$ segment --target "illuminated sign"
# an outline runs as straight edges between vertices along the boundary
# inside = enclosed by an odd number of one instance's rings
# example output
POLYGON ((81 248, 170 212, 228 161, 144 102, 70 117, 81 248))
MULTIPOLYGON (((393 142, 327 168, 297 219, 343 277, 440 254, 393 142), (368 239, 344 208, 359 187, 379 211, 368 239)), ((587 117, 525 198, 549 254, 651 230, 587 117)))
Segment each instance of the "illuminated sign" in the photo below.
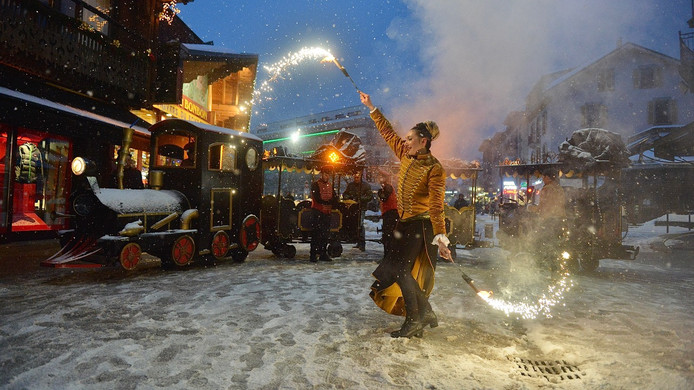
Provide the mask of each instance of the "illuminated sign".
MULTIPOLYGON (((186 120, 202 123, 211 124, 211 123, 189 111, 185 109, 182 105, 160 104, 155 104, 154 107, 159 109, 167 113, 176 118, 186 120)), ((207 112, 209 117, 211 113, 207 112)))
POLYGON ((182 107, 189 112, 197 116, 205 121, 209 123, 209 112, 204 109, 204 108, 187 97, 188 96, 183 95, 182 100, 182 107))

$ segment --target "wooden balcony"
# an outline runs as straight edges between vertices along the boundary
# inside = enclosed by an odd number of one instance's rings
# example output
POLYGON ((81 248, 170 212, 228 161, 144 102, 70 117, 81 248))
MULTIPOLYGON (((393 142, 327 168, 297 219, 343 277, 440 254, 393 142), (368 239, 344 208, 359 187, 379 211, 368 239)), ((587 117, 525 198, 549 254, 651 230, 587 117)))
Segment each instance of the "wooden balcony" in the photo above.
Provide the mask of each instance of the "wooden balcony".
POLYGON ((140 107, 147 104, 150 94, 150 81, 154 65, 153 57, 148 51, 151 40, 129 31, 103 15, 109 22, 110 36, 104 35, 85 22, 66 16, 36 0, 0 0, 0 65, 8 66, 41 78, 60 87, 76 91, 95 98, 101 99, 127 107, 140 107))

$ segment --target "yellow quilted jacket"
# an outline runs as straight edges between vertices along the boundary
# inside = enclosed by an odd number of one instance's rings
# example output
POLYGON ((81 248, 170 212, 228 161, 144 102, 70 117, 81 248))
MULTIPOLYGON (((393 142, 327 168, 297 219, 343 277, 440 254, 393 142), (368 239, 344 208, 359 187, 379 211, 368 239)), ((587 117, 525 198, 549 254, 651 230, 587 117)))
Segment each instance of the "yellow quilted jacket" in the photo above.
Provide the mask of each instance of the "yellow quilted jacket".
POLYGON ((421 218, 430 218, 433 228, 434 235, 441 234, 446 234, 444 210, 445 183, 446 177, 444 170, 440 163, 431 153, 409 157, 405 150, 405 141, 395 133, 390 123, 377 108, 371 113, 371 117, 374 121, 379 132, 401 162, 398 181, 398 212, 402 220, 421 218))

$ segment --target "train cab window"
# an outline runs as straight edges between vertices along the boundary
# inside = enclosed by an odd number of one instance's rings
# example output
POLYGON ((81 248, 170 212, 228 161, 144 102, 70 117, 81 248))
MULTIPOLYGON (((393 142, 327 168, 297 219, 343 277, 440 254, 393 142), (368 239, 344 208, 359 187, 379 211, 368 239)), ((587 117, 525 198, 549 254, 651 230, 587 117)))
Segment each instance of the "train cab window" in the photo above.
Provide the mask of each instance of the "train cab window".
POLYGON ((236 171, 236 150, 234 146, 221 143, 216 143, 209 146, 209 162, 208 169, 218 171, 236 171))
POLYGON ((156 152, 155 165, 158 167, 171 167, 194 168, 196 164, 197 151, 195 134, 186 131, 178 130, 158 135, 156 142, 156 152))

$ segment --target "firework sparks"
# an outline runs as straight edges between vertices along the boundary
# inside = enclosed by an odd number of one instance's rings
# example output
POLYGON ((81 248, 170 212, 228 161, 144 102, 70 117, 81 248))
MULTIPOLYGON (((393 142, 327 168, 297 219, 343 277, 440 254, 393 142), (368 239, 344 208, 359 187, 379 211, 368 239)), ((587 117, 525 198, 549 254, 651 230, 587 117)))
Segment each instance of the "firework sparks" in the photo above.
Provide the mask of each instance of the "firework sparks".
POLYGON ((536 319, 539 315, 543 315, 547 318, 551 318, 551 308, 563 300, 564 294, 569 291, 573 284, 566 266, 566 262, 570 257, 569 252, 563 252, 561 256, 560 265, 560 278, 546 289, 545 293, 534 303, 528 303, 524 302, 516 303, 506 301, 488 296, 486 297, 478 293, 481 298, 494 309, 504 311, 508 317, 512 314, 516 314, 525 319, 536 319))
POLYGON ((291 75, 290 69, 297 66, 306 61, 311 61, 320 60, 321 63, 330 62, 334 63, 351 82, 357 88, 355 83, 342 65, 337 60, 330 51, 320 47, 305 47, 296 52, 288 54, 279 61, 269 66, 263 66, 268 73, 268 78, 257 87, 254 92, 254 98, 250 103, 252 104, 259 100, 264 101, 272 100, 271 96, 261 99, 259 98, 263 95, 267 96, 267 93, 273 90, 271 84, 277 80, 291 75))

